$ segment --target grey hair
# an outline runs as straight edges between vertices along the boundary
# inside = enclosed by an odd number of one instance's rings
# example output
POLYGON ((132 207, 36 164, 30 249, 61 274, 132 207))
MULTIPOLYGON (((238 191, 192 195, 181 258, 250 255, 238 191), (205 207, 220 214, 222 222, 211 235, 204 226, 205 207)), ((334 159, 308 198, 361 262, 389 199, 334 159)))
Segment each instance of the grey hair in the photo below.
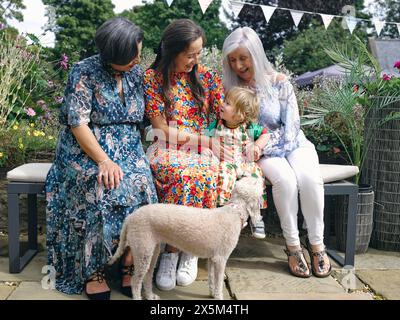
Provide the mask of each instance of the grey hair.
POLYGON ((117 17, 106 21, 97 29, 95 37, 95 42, 102 60, 107 64, 111 63, 119 65, 125 65, 130 63, 138 54, 138 45, 143 39, 143 31, 131 21, 125 18, 117 17))
POLYGON ((258 89, 263 93, 270 92, 271 84, 271 76, 275 76, 276 72, 267 58, 264 51, 262 43, 256 32, 252 29, 248 27, 239 27, 232 32, 224 41, 222 52, 223 60, 223 84, 226 91, 235 86, 240 86, 240 79, 232 69, 229 62, 228 55, 238 48, 240 47, 245 48, 249 51, 252 61, 255 74, 255 81, 258 89))

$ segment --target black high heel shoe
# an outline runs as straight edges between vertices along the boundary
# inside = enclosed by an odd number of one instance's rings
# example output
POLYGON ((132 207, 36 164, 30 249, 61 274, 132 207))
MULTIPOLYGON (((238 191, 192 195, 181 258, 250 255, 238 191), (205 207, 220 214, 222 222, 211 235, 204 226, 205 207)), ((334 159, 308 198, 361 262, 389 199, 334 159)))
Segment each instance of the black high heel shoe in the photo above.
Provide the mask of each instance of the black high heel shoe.
POLYGON ((126 276, 131 276, 132 278, 134 271, 134 265, 124 266, 121 261, 120 269, 121 279, 121 283, 120 292, 124 295, 130 298, 132 298, 132 288, 129 284, 129 286, 123 286, 123 277, 126 276))
POLYGON ((101 283, 106 280, 105 279, 105 273, 102 271, 97 271, 93 273, 93 274, 90 278, 85 281, 84 290, 85 294, 86 294, 89 300, 110 300, 111 290, 106 291, 102 292, 89 294, 87 291, 87 284, 90 282, 97 282, 101 283))
POLYGON ((329 270, 326 272, 319 272, 325 270, 325 262, 324 257, 327 256, 326 248, 324 245, 324 249, 319 251, 312 251, 310 242, 309 241, 307 237, 306 239, 306 244, 310 257, 312 274, 316 277, 320 278, 324 278, 330 276, 332 271, 332 265, 333 264, 329 263, 329 270), (314 257, 317 257, 317 263, 314 263, 314 257))

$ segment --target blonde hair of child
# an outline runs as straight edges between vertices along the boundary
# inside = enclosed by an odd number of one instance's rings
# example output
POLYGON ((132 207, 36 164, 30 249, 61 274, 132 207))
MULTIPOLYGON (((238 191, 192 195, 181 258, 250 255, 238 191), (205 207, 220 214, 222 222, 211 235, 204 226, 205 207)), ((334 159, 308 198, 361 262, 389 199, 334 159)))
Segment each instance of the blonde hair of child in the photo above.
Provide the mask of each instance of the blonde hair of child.
POLYGON ((241 87, 233 87, 226 92, 225 97, 226 103, 230 104, 234 109, 237 114, 242 117, 247 122, 254 122, 258 120, 259 114, 260 104, 260 100, 258 96, 255 92, 250 89, 241 87))

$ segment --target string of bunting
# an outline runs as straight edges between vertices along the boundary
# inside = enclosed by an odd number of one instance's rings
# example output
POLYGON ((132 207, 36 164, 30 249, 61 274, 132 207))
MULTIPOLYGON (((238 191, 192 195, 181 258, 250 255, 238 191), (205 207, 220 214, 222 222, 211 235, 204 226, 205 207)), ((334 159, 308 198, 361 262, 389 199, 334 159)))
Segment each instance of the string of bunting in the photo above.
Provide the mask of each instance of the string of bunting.
MULTIPOLYGON (((235 18, 237 18, 244 5, 257 6, 261 7, 262 10, 267 23, 269 23, 272 16, 276 9, 282 10, 289 11, 297 28, 304 14, 320 15, 324 24, 326 30, 334 18, 346 19, 345 20, 348 28, 351 34, 352 34, 358 23, 361 21, 372 22, 368 19, 357 18, 351 15, 344 15, 346 16, 338 15, 326 14, 314 12, 290 9, 288 8, 256 4, 234 0, 230 0, 230 2, 235 18)), ((378 18, 373 18, 372 21, 375 27, 378 37, 385 26, 386 25, 391 24, 396 25, 400 35, 400 23, 396 22, 389 22, 382 20, 378 18)), ((209 6, 213 0, 198 0, 200 6, 203 13, 204 14, 209 6)), ((168 6, 171 6, 173 0, 166 0, 168 6)))
MULTIPOLYGON (((320 15, 324 24, 326 30, 334 18, 345 19, 347 25, 351 34, 352 34, 358 23, 361 21, 372 22, 368 19, 357 18, 351 15, 344 15, 346 16, 338 15, 326 14, 314 12, 307 11, 297 10, 281 7, 271 6, 251 3, 233 0, 234 1, 230 1, 235 18, 237 18, 242 9, 244 5, 257 6, 261 7, 262 10, 267 23, 269 23, 272 16, 276 9, 282 10, 289 11, 296 27, 298 26, 304 14, 320 15)), ((385 25, 391 24, 396 25, 400 35, 400 23, 396 22, 389 22, 382 20, 378 18, 373 18, 372 21, 375 27, 378 37, 385 25)), ((199 2, 204 1, 212 1, 208 0, 198 0, 199 2)))

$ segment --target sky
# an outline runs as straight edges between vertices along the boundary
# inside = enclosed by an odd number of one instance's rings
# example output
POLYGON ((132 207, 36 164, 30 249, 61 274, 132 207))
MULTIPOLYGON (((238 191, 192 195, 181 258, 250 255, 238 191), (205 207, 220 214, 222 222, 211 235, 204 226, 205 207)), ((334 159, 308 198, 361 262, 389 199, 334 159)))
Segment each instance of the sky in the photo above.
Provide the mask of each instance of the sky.
MULTIPOLYGON (((43 46, 54 46, 54 34, 49 32, 43 35, 43 28, 47 21, 47 19, 45 16, 45 7, 41 0, 23 0, 26 8, 23 12, 24 18, 24 22, 19 22, 15 20, 9 21, 10 25, 14 26, 21 32, 26 32, 33 33, 38 36, 43 46)), ((116 14, 137 5, 141 4, 142 0, 111 0, 115 6, 114 10, 116 14)), ((365 0, 366 6, 375 0, 365 0)), ((223 0, 223 3, 228 3, 228 0, 223 0)))

